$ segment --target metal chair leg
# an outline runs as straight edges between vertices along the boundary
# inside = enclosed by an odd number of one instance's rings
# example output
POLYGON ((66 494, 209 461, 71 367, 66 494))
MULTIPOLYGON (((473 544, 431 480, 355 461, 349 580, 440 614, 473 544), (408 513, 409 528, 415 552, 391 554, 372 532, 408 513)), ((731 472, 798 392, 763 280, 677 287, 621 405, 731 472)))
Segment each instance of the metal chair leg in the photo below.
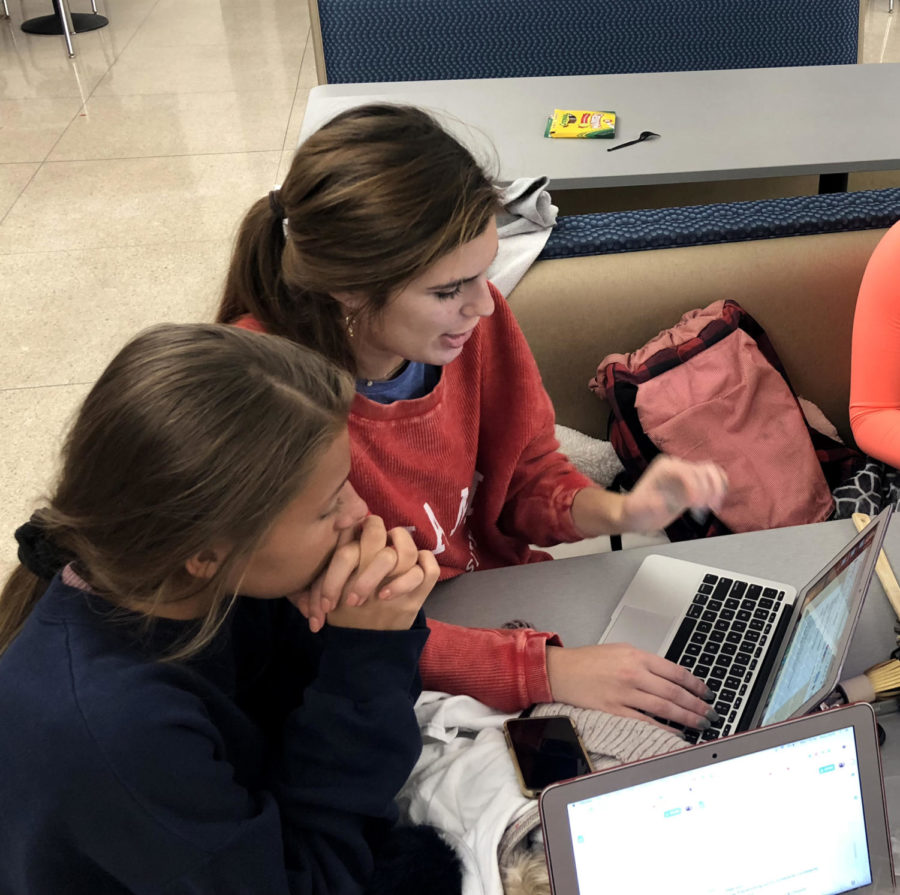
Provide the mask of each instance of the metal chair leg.
POLYGON ((8 5, 7 0, 2 0, 3 15, 6 19, 10 18, 10 14, 8 5))
POLYGON ((74 31, 74 27, 71 22, 67 0, 53 0, 62 29, 69 57, 74 59, 75 53, 71 36, 74 31))

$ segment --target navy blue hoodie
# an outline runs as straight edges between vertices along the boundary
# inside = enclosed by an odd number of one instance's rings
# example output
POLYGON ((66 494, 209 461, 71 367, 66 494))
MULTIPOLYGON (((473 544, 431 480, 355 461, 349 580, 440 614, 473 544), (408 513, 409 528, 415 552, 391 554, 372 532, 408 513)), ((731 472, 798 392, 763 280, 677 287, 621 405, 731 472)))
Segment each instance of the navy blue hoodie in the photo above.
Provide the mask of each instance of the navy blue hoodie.
POLYGON ((19 895, 154 893, 203 895, 362 892, 372 874, 374 852, 396 819, 394 800, 422 748, 413 708, 420 686, 416 664, 428 634, 421 614, 411 630, 386 632, 331 628, 313 636, 298 611, 285 600, 239 599, 214 642, 197 657, 177 664, 157 661, 176 639, 189 636, 193 623, 158 619, 148 631, 144 620, 64 583, 57 576, 0 662, 0 894, 19 895))

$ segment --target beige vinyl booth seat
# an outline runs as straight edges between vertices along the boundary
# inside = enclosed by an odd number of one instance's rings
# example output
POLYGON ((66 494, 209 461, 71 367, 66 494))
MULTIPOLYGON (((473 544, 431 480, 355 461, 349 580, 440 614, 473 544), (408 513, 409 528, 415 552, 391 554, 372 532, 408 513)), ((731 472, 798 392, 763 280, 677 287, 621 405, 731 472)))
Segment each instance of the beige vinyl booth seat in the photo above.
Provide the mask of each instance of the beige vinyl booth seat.
POLYGON ((818 404, 846 442, 851 440, 848 415, 851 331, 858 288, 870 254, 888 226, 900 218, 900 188, 725 204, 562 217, 541 256, 509 296, 510 304, 533 351, 560 424, 598 438, 606 438, 608 408, 587 386, 600 360, 609 353, 633 351, 689 311, 729 297, 739 303, 765 328, 798 394, 818 404))

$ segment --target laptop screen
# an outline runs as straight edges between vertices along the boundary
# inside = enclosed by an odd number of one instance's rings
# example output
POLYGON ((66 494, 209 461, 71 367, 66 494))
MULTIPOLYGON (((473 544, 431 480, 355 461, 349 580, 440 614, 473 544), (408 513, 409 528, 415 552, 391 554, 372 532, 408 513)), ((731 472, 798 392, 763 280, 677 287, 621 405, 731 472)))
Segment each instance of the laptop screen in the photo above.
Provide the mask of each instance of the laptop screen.
POLYGON ((853 597, 865 571, 868 552, 875 537, 874 525, 866 537, 859 540, 851 550, 845 553, 807 590, 797 623, 783 656, 759 722, 761 726, 792 718, 823 686, 824 682, 835 675, 843 654, 840 646, 850 620, 853 597))
POLYGON ((801 892, 810 895, 841 893, 872 883, 854 730, 847 727, 567 804, 567 811, 579 892, 659 892, 704 895, 782 895, 801 892))

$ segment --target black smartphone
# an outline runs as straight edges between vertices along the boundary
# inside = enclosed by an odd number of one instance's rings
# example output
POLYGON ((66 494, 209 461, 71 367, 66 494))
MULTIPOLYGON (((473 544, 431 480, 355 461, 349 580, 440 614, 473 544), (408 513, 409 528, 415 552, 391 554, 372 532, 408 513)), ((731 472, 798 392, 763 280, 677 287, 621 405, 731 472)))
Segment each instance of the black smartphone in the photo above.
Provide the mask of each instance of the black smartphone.
POLYGON ((537 797, 543 788, 552 783, 589 773, 592 769, 589 758, 571 719, 567 716, 551 716, 514 719, 504 723, 504 731, 522 791, 529 797, 537 797))

